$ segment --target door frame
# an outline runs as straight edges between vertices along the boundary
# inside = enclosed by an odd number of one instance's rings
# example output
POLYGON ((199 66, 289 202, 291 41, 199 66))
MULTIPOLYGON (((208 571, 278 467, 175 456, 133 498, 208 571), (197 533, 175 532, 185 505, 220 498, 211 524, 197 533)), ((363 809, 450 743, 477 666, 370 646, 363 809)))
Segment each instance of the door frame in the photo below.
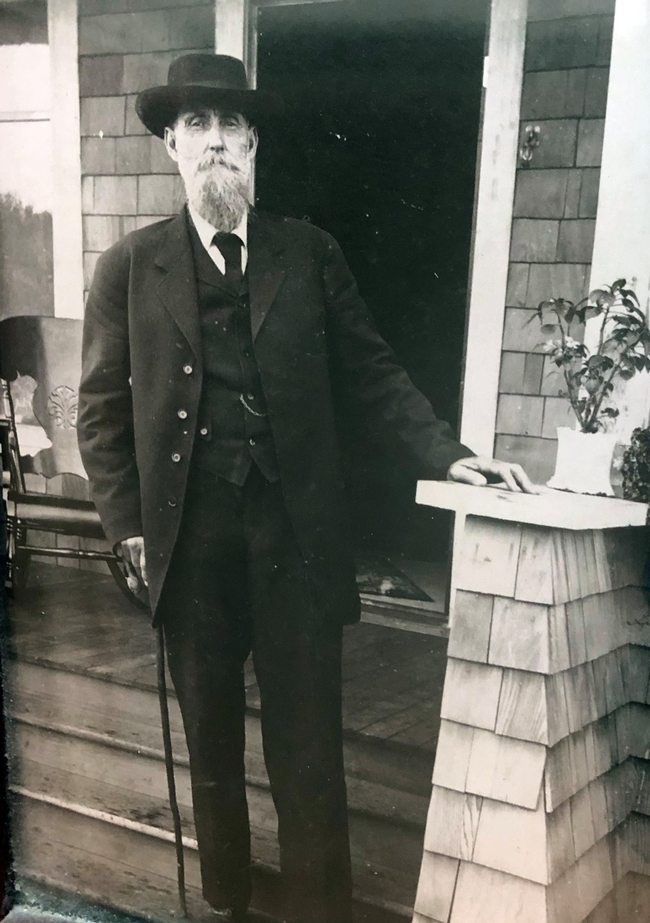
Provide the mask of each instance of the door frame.
MULTIPOLYGON (((482 111, 479 139, 474 219, 470 263, 464 357, 461 379, 461 412, 460 439, 478 454, 492 454, 494 449, 498 395, 516 170, 528 0, 491 0, 488 27, 488 46, 485 60, 482 111)), ((341 0, 215 0, 215 51, 237 56, 246 64, 252 87, 257 84, 257 14, 261 7, 330 2, 341 0)))

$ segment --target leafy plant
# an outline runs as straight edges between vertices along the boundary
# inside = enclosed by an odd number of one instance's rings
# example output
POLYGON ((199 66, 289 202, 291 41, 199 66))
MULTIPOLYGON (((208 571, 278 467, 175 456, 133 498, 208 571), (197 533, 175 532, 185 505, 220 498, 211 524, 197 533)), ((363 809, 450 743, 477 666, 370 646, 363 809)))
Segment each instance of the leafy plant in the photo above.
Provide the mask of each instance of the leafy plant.
POLYGON ((583 432, 592 433, 606 428, 605 423, 616 418, 619 412, 611 399, 616 379, 628 380, 641 370, 650 371, 650 330, 634 290, 628 287, 625 279, 618 279, 612 285, 594 290, 577 303, 561 298, 542 301, 531 319, 539 319, 543 333, 555 336, 539 346, 563 372, 567 390, 559 392, 560 396, 567 397, 583 432), (592 317, 602 317, 597 349, 592 353, 582 341, 585 322, 592 317))

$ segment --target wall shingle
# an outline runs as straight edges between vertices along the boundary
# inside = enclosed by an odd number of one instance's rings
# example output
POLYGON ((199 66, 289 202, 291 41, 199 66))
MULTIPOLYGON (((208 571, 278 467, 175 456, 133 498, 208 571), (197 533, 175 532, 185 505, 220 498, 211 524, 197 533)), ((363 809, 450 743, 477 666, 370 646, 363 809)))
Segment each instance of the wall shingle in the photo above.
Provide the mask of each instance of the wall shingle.
POLYGON ((81 137, 81 158, 82 174, 111 174, 115 172, 115 149, 116 139, 112 137, 81 137))
POLYGON ((511 262, 509 268, 506 298, 506 304, 511 307, 522 307, 526 306, 526 295, 528 286, 529 264, 511 262))
POLYGON ((160 175, 145 175, 138 177, 138 214, 151 216, 156 215, 170 215, 176 213, 181 207, 184 200, 184 190, 180 176, 158 174, 160 175))
POLYGON ((132 176, 95 176, 94 181, 94 187, 93 208, 87 210, 86 214, 107 215, 129 215, 134 213, 137 199, 137 178, 132 176))
POLYGON ((589 269, 589 265, 556 263, 531 266, 527 296, 527 307, 536 308, 541 301, 553 298, 564 298, 575 302, 579 300, 586 294, 585 290, 589 269))
POLYGON ((565 203, 564 218, 574 218, 578 217, 580 197, 581 193, 582 175, 580 170, 572 169, 568 171, 569 176, 567 184, 567 189, 565 203))
POLYGON ((579 127, 576 160, 577 166, 594 167, 599 167, 601 163, 604 131, 604 119, 581 120, 579 127))
POLYGON ((520 169, 517 174, 514 208, 513 215, 517 217, 538 218, 562 218, 564 215, 567 184, 570 171, 557 169, 540 170, 530 169, 520 169))
POLYGON ((526 71, 564 69, 595 65, 599 59, 600 21, 598 17, 585 16, 574 20, 568 28, 565 19, 536 22, 530 22, 528 26, 525 66, 526 71))
POLYGON ((79 91, 81 97, 92 96, 114 96, 122 93, 123 68, 123 56, 119 54, 91 57, 81 57, 79 61, 79 91))
POLYGON ((145 135, 149 133, 141 121, 135 110, 135 105, 136 95, 127 95, 125 99, 126 114, 125 125, 125 135, 145 135))
POLYGON ((595 219, 561 221, 557 252, 557 259, 566 263, 574 262, 579 263, 587 263, 591 261, 593 250, 595 227, 595 219))
POLYGON ((609 68, 600 67, 598 68, 592 68, 587 71, 587 77, 584 116, 594 118, 604 118, 605 116, 608 90, 609 68))
MULTIPOLYGON (((536 122, 540 129, 540 142, 538 147, 534 150, 531 164, 533 168, 566 167, 575 166, 575 159, 576 143, 579 123, 577 119, 558 119, 556 120, 540 120, 536 122)), ((520 144, 524 139, 526 123, 522 124, 520 144)))
POLYGON ((520 308, 507 308, 505 314, 504 327, 503 350, 509 351, 533 352, 544 338, 532 310, 520 308))
POLYGON ((125 100, 123 96, 112 96, 110 97, 90 97, 81 99, 81 112, 80 116, 82 136, 95 136, 99 135, 120 136, 124 134, 125 118, 125 100))
POLYGON ((149 137, 143 136, 133 136, 116 139, 115 174, 136 174, 149 173, 151 169, 151 143, 149 137))
POLYGON ((518 394, 522 393, 523 388, 526 354, 522 352, 503 352, 499 385, 499 393, 504 394, 511 393, 518 394))
POLYGON ((495 455, 500 459, 521 464, 535 484, 545 484, 553 474, 557 452, 557 441, 534 437, 501 434, 496 437, 495 455))
POLYGON ((597 213, 597 206, 599 194, 600 178, 600 168, 589 168, 582 171, 582 183, 580 193, 578 216, 582 218, 595 218, 597 213))
POLYGON ((498 433, 520 435, 537 436, 541 435, 545 398, 529 396, 502 394, 499 399, 496 429, 498 433))
POLYGON ((518 262, 547 262, 555 260, 559 228, 559 221, 517 218, 513 223, 511 251, 511 260, 518 262))

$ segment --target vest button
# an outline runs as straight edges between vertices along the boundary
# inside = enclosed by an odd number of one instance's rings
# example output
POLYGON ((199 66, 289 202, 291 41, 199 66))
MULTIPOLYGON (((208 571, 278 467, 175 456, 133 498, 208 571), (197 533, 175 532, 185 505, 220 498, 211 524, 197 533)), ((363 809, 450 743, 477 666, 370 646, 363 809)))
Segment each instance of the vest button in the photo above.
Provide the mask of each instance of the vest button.
POLYGON ((184 420, 188 417, 187 411, 183 409, 179 409, 177 413, 177 414, 180 419, 184 420))
POLYGON ((256 442, 256 440, 252 437, 250 438, 249 439, 249 445, 251 446, 255 446, 256 442))
POLYGON ((178 453, 173 453, 171 457, 173 462, 178 463, 181 459, 181 455, 178 453))
POLYGON ((174 496, 172 496, 168 498, 168 505, 174 509, 177 505, 177 498, 174 496))
POLYGON ((247 400, 251 401, 255 400, 255 396, 253 393, 249 392, 247 395, 247 400))
POLYGON ((193 369, 191 365, 186 363, 183 367, 183 372, 187 375, 193 374, 192 373, 193 369))
POLYGON ((207 436, 208 432, 208 431, 207 427, 202 427, 200 430, 200 435, 205 436, 207 436))

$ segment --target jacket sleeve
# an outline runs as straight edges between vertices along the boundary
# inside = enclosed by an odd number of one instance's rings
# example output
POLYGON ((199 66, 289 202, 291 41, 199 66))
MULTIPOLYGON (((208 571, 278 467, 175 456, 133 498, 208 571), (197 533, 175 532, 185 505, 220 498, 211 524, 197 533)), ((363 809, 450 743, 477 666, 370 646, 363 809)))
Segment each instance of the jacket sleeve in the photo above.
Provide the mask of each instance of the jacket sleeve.
POLYGON ((328 235, 324 234, 323 279, 328 311, 328 348, 331 358, 333 384, 339 400, 345 402, 344 411, 356 418, 370 439, 401 464, 405 464, 415 478, 445 479, 450 465, 459 460, 476 454, 456 440, 449 424, 436 418, 429 402, 414 385, 390 348, 378 333, 368 307, 360 296, 353 276, 337 243, 328 235))
POLYGON ((98 262, 87 303, 84 325, 78 421, 78 437, 81 456, 90 480, 92 496, 99 513, 105 533, 113 546, 126 538, 142 534, 140 487, 135 451, 128 328, 128 285, 130 258, 124 244, 118 244, 101 256, 98 262))

